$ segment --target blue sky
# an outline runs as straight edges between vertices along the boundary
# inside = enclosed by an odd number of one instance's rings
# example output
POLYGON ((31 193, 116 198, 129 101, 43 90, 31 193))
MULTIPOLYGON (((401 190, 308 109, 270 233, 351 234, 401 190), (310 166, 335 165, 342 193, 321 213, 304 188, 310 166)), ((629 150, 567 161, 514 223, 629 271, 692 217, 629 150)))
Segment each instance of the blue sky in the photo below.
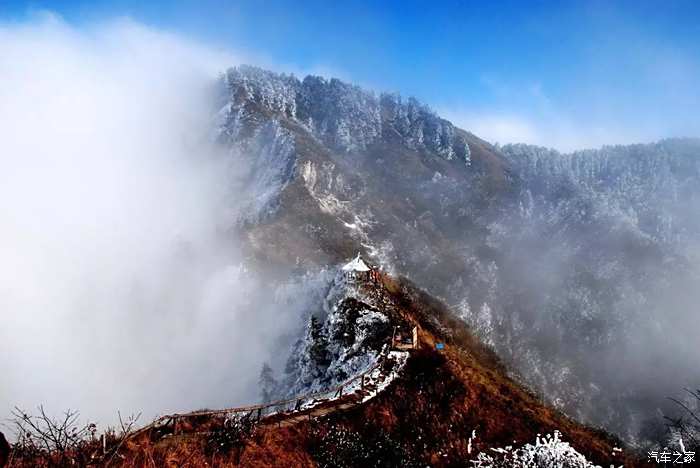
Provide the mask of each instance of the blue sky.
POLYGON ((149 27, 164 30, 217 49, 228 50, 255 63, 300 74, 308 72, 337 76, 376 90, 387 90, 415 96, 463 127, 495 142, 525 141, 567 150, 604 144, 648 141, 671 136, 700 136, 700 2, 694 1, 468 2, 388 1, 384 2, 282 1, 112 1, 0 2, 0 15, 5 22, 29 21, 32 11, 51 10, 77 29, 118 17, 128 17, 149 27))

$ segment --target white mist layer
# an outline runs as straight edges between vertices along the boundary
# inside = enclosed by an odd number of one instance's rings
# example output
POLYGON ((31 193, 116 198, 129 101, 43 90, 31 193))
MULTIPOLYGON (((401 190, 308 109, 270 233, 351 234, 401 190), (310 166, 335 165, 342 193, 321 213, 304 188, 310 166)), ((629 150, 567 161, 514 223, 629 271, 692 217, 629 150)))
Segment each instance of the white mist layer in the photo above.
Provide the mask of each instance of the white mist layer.
POLYGON ((263 286, 240 266, 239 252, 227 233, 236 199, 235 175, 241 170, 214 149, 211 132, 210 86, 217 72, 234 63, 233 58, 129 21, 118 21, 80 32, 48 14, 27 23, 0 26, 0 336, 0 417, 4 419, 14 404, 29 410, 43 403, 52 413, 74 407, 86 417, 113 422, 117 409, 125 413, 144 411, 145 419, 160 411, 183 411, 205 406, 218 406, 256 399, 252 385, 274 339, 289 326, 268 308, 256 309, 256 298, 264 294, 263 286))

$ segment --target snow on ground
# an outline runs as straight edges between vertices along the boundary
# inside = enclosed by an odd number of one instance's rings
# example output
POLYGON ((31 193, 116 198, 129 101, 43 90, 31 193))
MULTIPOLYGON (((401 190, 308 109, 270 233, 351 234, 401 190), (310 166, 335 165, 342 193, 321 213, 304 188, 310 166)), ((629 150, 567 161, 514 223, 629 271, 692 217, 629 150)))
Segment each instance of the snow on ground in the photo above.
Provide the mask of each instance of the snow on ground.
POLYGON ((601 468, 597 465, 594 465, 572 447, 569 443, 562 440, 559 431, 542 437, 538 435, 534 445, 528 443, 520 448, 514 448, 510 446, 503 448, 491 448, 492 454, 480 453, 476 459, 471 461, 474 467, 481 468, 571 468, 601 468))
MULTIPOLYGON (((365 382, 366 386, 369 381, 377 387, 370 392, 363 398, 362 403, 363 403, 371 399, 388 387, 391 382, 396 379, 402 370, 408 358, 409 354, 407 351, 390 351, 389 358, 395 360, 395 364, 388 376, 381 376, 381 368, 375 368, 371 373, 366 376, 365 382)), ((359 381, 355 383, 359 385, 359 381)))
MULTIPOLYGON (((383 374, 380 366, 378 366, 365 375, 365 387, 374 386, 374 389, 367 393, 363 398, 361 403, 368 401, 387 388, 392 381, 397 378, 404 366, 408 357, 409 353, 405 351, 390 351, 387 356, 388 359, 396 361, 391 372, 387 375, 383 374)), ((337 389, 335 388, 323 394, 319 395, 315 398, 303 404, 300 409, 309 409, 326 402, 337 400, 341 395, 336 395, 337 389)), ((361 379, 356 378, 343 387, 342 397, 357 393, 362 389, 361 379)))
MULTIPOLYGON (((382 366, 377 366, 365 375, 364 382, 365 387, 375 387, 363 396, 362 400, 357 404, 364 403, 370 400, 387 388, 400 374, 410 354, 406 351, 390 351, 387 355, 387 359, 393 360, 395 364, 389 374, 382 374, 382 366)), ((308 410, 320 405, 337 400, 342 397, 358 393, 362 387, 361 379, 356 377, 343 386, 342 395, 337 394, 337 387, 322 393, 316 394, 313 398, 308 400, 301 396, 300 399, 304 400, 300 407, 295 409, 296 400, 270 409, 274 410, 266 415, 273 414, 279 412, 288 412, 308 410)))

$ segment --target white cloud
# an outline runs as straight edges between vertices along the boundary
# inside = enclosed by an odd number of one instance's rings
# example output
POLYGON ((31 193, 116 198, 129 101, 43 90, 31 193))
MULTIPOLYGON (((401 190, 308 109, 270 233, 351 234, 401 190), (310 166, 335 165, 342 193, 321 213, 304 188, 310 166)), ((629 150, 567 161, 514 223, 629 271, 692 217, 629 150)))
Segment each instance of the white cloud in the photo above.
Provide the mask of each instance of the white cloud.
POLYGON ((512 143, 525 143, 553 148, 565 152, 588 148, 594 148, 611 144, 624 144, 649 142, 665 136, 657 132, 638 132, 615 125, 598 125, 584 118, 574 119, 550 107, 547 111, 530 113, 513 111, 494 112, 488 111, 476 112, 444 108, 439 111, 441 115, 459 127, 469 131, 490 142, 503 144, 512 143))
POLYGON ((482 102, 476 108, 464 103, 443 105, 440 112, 457 125, 493 142, 506 143, 524 142, 569 151, 611 144, 628 144, 649 142, 671 137, 700 137, 700 121, 697 117, 700 95, 695 84, 700 73, 700 63, 695 56, 672 44, 667 44, 658 38, 650 38, 642 31, 631 32, 617 16, 614 45, 604 51, 595 48, 587 55, 570 64, 572 69, 530 81, 517 75, 505 77, 486 73, 478 80, 483 90, 482 102))

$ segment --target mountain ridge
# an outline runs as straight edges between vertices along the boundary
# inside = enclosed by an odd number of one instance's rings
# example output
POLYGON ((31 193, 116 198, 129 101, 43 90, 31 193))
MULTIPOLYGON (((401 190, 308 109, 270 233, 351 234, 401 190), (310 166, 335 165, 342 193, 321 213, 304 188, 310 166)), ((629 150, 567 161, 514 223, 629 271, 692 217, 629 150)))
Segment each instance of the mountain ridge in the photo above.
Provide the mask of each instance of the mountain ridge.
POLYGON ((126 466, 140 466, 147 463, 189 463, 219 466, 396 466, 506 466, 513 460, 506 453, 513 446, 540 439, 540 434, 551 434, 567 443, 544 447, 529 456, 546 467, 594 468, 593 463, 642 467, 641 461, 619 447, 621 443, 610 435, 583 426, 540 402, 537 398, 508 377, 498 357, 478 341, 458 318, 442 303, 404 278, 395 278, 377 271, 371 278, 345 283, 342 272, 332 280, 328 298, 337 305, 327 312, 331 331, 323 340, 313 336, 313 318, 306 350, 297 348, 300 359, 293 366, 309 392, 295 395, 292 399, 252 407, 223 410, 205 410, 165 416, 128 436, 127 443, 115 448, 126 466), (327 339, 331 349, 339 346, 352 361, 369 345, 367 357, 379 365, 352 365, 345 370, 362 371, 362 385, 346 383, 337 391, 333 378, 326 382, 331 388, 318 387, 319 379, 328 370, 332 378, 339 369, 332 363, 319 373, 316 367, 323 359, 314 348, 327 339), (390 325, 416 327, 415 340, 408 351, 396 351, 390 325), (386 323, 382 330, 352 316, 368 312, 386 323), (363 336, 347 336, 348 325, 363 336), (379 355, 373 352, 379 344, 383 350, 379 355), (391 346, 383 339, 391 336, 391 346))
POLYGON ((245 65, 229 69, 224 79, 235 101, 244 100, 255 100, 270 112, 279 116, 294 119, 323 141, 336 149, 348 152, 363 150, 376 139, 388 132, 395 132, 405 139, 406 143, 415 149, 424 148, 429 149, 449 160, 457 158, 469 164, 469 148, 461 132, 448 121, 440 118, 426 106, 411 97, 405 103, 398 94, 382 93, 378 96, 357 86, 349 84, 335 78, 328 79, 310 75, 300 80, 291 75, 280 74, 245 65))
MULTIPOLYGON (((672 322, 664 322, 662 298, 687 296, 681 287, 696 275, 692 260, 700 232, 694 208, 700 184, 699 145, 695 139, 669 139, 658 143, 609 147, 567 155, 527 145, 494 146, 434 115, 416 101, 378 96, 342 82, 315 77, 304 80, 245 67, 230 70, 221 80, 220 140, 235 156, 251 162, 250 209, 243 217, 243 240, 255 258, 286 271, 311 269, 345 260, 360 251, 391 272, 406 276, 452 306, 486 343, 492 346, 522 380, 559 408, 586 422, 604 426, 635 442, 661 437, 648 435, 650 422, 640 415, 670 410, 662 400, 688 383, 677 375, 693 375, 690 361, 675 358, 691 355, 678 341, 668 346, 662 335, 672 333, 672 322), (637 360, 663 362, 669 366, 667 384, 653 390, 645 381, 637 360), (644 350, 634 339, 635 332, 657 344, 644 350), (644 393, 643 397, 623 385, 626 373, 644 393), (615 371, 617 355, 629 356, 625 372, 615 371), (469 153, 458 151, 463 141, 469 153), (398 102, 399 112, 388 109, 398 102)), ((687 320, 690 308, 681 303, 673 318, 687 320)))

